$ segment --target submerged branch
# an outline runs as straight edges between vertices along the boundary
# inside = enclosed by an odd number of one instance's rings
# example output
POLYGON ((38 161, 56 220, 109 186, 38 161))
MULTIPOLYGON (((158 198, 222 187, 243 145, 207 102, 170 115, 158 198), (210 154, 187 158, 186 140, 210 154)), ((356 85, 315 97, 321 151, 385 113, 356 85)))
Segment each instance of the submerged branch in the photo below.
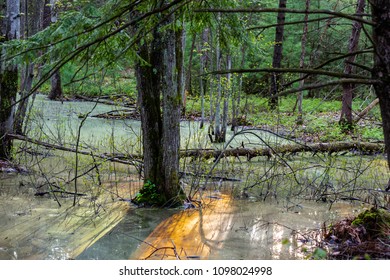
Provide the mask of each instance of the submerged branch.
POLYGON ((92 156, 109 161, 114 162, 130 165, 139 166, 137 165, 142 165, 142 162, 136 159, 130 159, 129 155, 126 160, 121 159, 105 155, 106 154, 93 154, 89 151, 85 151, 81 150, 76 151, 76 149, 54 144, 49 143, 34 139, 25 136, 13 134, 8 134, 7 136, 11 139, 23 141, 27 142, 41 146, 51 149, 61 150, 64 151, 81 154, 83 155, 92 156))

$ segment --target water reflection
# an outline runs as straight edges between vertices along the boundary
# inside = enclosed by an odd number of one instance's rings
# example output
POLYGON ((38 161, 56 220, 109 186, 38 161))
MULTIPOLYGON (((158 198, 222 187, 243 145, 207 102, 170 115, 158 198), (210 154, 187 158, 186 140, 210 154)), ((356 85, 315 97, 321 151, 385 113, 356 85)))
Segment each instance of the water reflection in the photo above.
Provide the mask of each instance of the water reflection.
MULTIPOLYGON (((272 204, 260 202, 249 202, 245 200, 233 200, 230 196, 222 195, 223 199, 211 201, 205 209, 190 209, 172 213, 173 210, 159 210, 158 215, 168 215, 167 219, 162 219, 156 226, 148 229, 139 230, 134 224, 130 227, 126 226, 130 221, 134 222, 133 215, 137 216, 139 224, 145 218, 150 219, 155 210, 147 209, 134 209, 111 232, 82 253, 78 259, 121 259, 125 258, 136 259, 301 259, 306 257, 304 247, 310 248, 310 238, 305 238, 296 232, 312 229, 319 230, 324 220, 328 223, 360 208, 349 204, 337 204, 329 212, 328 205, 324 204, 309 203, 303 206, 300 213, 284 211, 282 207, 272 204)), ((158 222, 157 215, 153 222, 158 222)))

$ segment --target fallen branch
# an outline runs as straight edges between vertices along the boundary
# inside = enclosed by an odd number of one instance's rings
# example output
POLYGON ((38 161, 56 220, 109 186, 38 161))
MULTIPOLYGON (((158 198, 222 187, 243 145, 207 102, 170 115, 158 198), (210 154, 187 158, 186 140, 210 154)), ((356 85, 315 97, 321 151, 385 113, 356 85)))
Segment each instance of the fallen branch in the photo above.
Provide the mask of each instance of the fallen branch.
POLYGON ((71 192, 60 190, 49 190, 51 191, 37 192, 33 195, 38 196, 43 196, 47 194, 59 193, 64 194, 70 195, 75 196, 73 195, 80 196, 87 196, 86 194, 80 193, 71 192))
POLYGON ((379 102, 379 98, 376 98, 375 100, 370 103, 367 107, 358 114, 356 120, 355 118, 355 123, 357 123, 369 113, 379 102))
MULTIPOLYGON (((11 139, 23 141, 27 142, 41 146, 51 149, 53 149, 65 151, 74 153, 78 152, 77 153, 85 155, 92 156, 92 154, 90 151, 86 151, 80 150, 76 151, 76 149, 70 148, 64 146, 53 144, 30 138, 26 136, 19 135, 13 134, 8 134, 7 136, 11 139)), ((141 165, 142 163, 141 161, 134 159, 130 159, 129 160, 130 156, 127 156, 127 160, 125 160, 105 155, 106 154, 100 154, 98 155, 94 154, 93 156, 97 158, 103 159, 108 161, 121 163, 131 165, 141 165)))

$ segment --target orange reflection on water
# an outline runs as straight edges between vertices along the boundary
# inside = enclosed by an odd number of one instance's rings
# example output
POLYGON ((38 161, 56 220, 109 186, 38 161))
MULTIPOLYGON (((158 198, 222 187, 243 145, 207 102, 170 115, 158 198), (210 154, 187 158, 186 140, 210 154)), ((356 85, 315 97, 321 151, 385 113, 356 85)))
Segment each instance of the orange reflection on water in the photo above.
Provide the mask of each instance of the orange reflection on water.
POLYGON ((232 207, 232 198, 228 195, 221 194, 216 197, 211 197, 204 199, 202 208, 183 210, 173 215, 159 224, 152 233, 148 236, 131 257, 131 259, 207 259, 212 250, 221 248, 224 240, 231 229, 232 223, 233 213, 230 212, 232 207))

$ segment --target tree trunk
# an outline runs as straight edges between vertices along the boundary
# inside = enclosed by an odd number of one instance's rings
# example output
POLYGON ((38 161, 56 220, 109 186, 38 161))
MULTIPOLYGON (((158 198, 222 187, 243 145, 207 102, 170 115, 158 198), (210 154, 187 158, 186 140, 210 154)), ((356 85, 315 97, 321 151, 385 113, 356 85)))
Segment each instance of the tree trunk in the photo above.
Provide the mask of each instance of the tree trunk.
MULTIPOLYGON (((238 80, 238 89, 235 91, 233 91, 232 98, 232 123, 231 130, 235 132, 237 132, 237 128, 239 125, 239 114, 241 114, 240 108, 241 102, 241 98, 243 90, 243 74, 239 73, 237 78, 238 80)), ((246 46, 242 46, 241 49, 241 68, 243 69, 245 65, 246 46)))
MULTIPOLYGON (((306 51, 306 47, 308 28, 308 17, 309 15, 310 14, 306 13, 304 19, 304 24, 302 38, 301 43, 301 47, 300 68, 303 69, 305 64, 304 61, 305 61, 306 51)), ((303 122, 303 111, 302 107, 303 97, 303 91, 298 92, 298 101, 297 99, 298 107, 298 111, 297 124, 302 126, 303 122)), ((300 76, 301 80, 300 81, 299 88, 303 88, 305 81, 303 77, 305 75, 301 73, 300 76)), ((306 8, 305 6, 306 11, 309 11, 310 7, 310 0, 306 0, 306 8)))
MULTIPOLYGON (((312 49, 308 66, 308 68, 310 68, 314 67, 315 63, 320 60, 320 50, 323 46, 324 38, 326 38, 326 35, 334 19, 330 18, 326 21, 325 27, 324 25, 323 30, 321 33, 317 41, 316 40, 312 46, 312 49)), ((315 89, 314 91, 313 89, 308 91, 308 97, 310 98, 314 98, 315 96, 315 89)), ((311 83, 315 83, 314 76, 309 76, 306 80, 309 84, 311 83)), ((341 0, 337 0, 334 6, 333 5, 333 10, 338 10, 339 2, 341 0)), ((320 21, 318 21, 318 24, 317 29, 320 30, 321 28, 320 21)), ((320 1, 318 1, 318 7, 316 8, 320 9, 321 8, 320 1)))
MULTIPOLYGON (((214 135, 214 142, 216 143, 220 143, 224 142, 221 129, 221 110, 222 88, 222 83, 221 74, 217 74, 216 77, 217 81, 217 95, 215 105, 215 114, 214 135)), ((218 28, 217 32, 216 45, 216 71, 220 71, 221 69, 221 58, 220 37, 220 32, 221 32, 218 28)), ((220 19, 220 14, 218 14, 218 19, 220 19)))
MULTIPOLYGON (((56 70, 51 77, 51 89, 49 94, 48 97, 50 100, 56 100, 60 99, 63 95, 60 70, 56 70)), ((57 0, 50 0, 51 9, 50 11, 50 15, 51 23, 55 23, 57 20, 57 9, 56 4, 57 0)))
POLYGON ((61 79, 60 70, 58 70, 54 72, 51 78, 51 89, 49 94, 48 97, 51 100, 56 100, 60 99, 63 95, 61 79))
MULTIPOLYGON (((278 26, 276 28, 275 37, 275 41, 272 66, 274 68, 281 68, 282 54, 283 46, 284 32, 285 12, 283 11, 278 12, 277 21, 278 26)), ((278 97, 277 95, 279 90, 281 77, 281 73, 271 73, 270 86, 270 91, 269 106, 271 110, 276 109, 278 104, 278 97)), ((279 0, 279 9, 285 9, 286 7, 287 0, 279 0)))
MULTIPOLYGON (((26 118, 27 109, 29 102, 29 98, 27 98, 27 94, 28 96, 32 87, 34 76, 34 63, 29 63, 25 65, 21 74, 21 84, 20 89, 21 97, 20 95, 21 100, 18 105, 15 117, 15 132, 19 134, 24 134, 23 124, 27 121, 26 118)), ((25 17, 22 21, 21 29, 24 30, 21 32, 22 36, 26 39, 40 31, 42 28, 42 15, 44 8, 45 0, 31 1, 23 0, 22 4, 24 14, 21 18, 25 17)))
POLYGON ((175 52, 177 56, 175 60, 176 61, 177 73, 177 85, 178 89, 177 90, 181 97, 182 103, 182 114, 184 117, 186 110, 186 86, 185 69, 184 65, 186 42, 186 34, 183 23, 179 23, 182 25, 178 27, 175 33, 176 37, 176 48, 175 52))
MULTIPOLYGON (((353 95, 355 84, 343 83, 343 93, 341 114, 339 123, 342 125, 343 129, 347 131, 351 130, 353 127, 352 104, 353 100, 353 95)), ((359 40, 362 27, 362 23, 355 21, 352 28, 352 33, 349 41, 348 52, 351 53, 357 51, 358 45, 359 40)), ((352 74, 354 70, 354 66, 351 64, 356 60, 356 55, 348 57, 345 61, 344 74, 352 74)), ((365 4, 365 0, 358 0, 357 5, 356 13, 358 17, 363 17, 360 15, 364 12, 365 4)))
MULTIPOLYGON (((230 98, 230 94, 232 90, 231 75, 232 77, 231 73, 227 73, 227 80, 226 87, 224 93, 224 101, 222 123, 221 135, 224 143, 226 140, 227 129, 229 105, 228 103, 230 98)), ((232 60, 230 55, 227 55, 227 70, 230 70, 232 67, 232 60)))
MULTIPOLYGON (((16 100, 18 77, 18 70, 16 65, 11 65, 5 66, 4 62, 0 62, 0 159, 4 159, 8 160, 12 158, 11 154, 12 148, 12 140, 7 136, 13 132, 14 118, 14 104, 16 100)), ((4 42, 20 38, 20 4, 19 0, 8 0, 6 1, 1 1, 0 6, 0 23, 1 31, 5 36, 0 39, 0 53, 5 56, 5 51, 2 46, 4 42)))
POLYGON ((180 112, 182 99, 178 87, 177 59, 181 54, 176 55, 176 51, 183 49, 176 46, 182 44, 177 41, 182 39, 179 37, 175 36, 175 32, 172 28, 171 25, 174 20, 174 15, 169 15, 164 23, 159 24, 153 32, 153 37, 150 42, 145 42, 139 46, 139 56, 150 64, 146 65, 139 61, 135 67, 139 96, 139 104, 141 112, 141 120, 144 162, 144 180, 146 184, 149 181, 157 186, 158 192, 160 197, 159 201, 154 203, 166 205, 176 205, 181 201, 179 179, 179 157, 180 135, 180 112))
POLYGON ((201 41, 200 45, 198 49, 198 53, 200 53, 200 61, 199 82, 201 101, 201 117, 200 128, 203 128, 204 124, 205 116, 205 101, 206 85, 207 79, 206 81, 203 75, 205 71, 207 57, 207 53, 205 49, 207 41, 208 41, 208 31, 206 28, 202 33, 201 41))
POLYGON ((372 20, 376 23, 373 27, 373 40, 375 44, 374 47, 374 65, 372 73, 373 78, 381 82, 374 84, 375 92, 379 100, 383 125, 384 137, 388 163, 390 168, 390 27, 390 1, 386 0, 371 0, 372 14, 372 20))
MULTIPOLYGON (((162 118, 162 155, 163 153, 162 168, 164 177, 163 190, 168 204, 176 205, 180 200, 179 171, 180 128, 180 121, 182 98, 182 94, 177 88, 184 89, 184 77, 181 70, 177 74, 177 70, 184 69, 183 60, 176 61, 176 58, 183 58, 183 44, 181 35, 176 40, 175 33, 172 29, 168 29, 164 32, 163 39, 163 57, 161 73, 163 77, 162 78, 163 113, 162 118), (181 67, 175 67, 178 63, 181 67), (182 84, 178 87, 178 83, 182 84), (181 46, 178 48, 175 46, 181 46)), ((170 16, 166 25, 172 24, 174 17, 170 16)))

